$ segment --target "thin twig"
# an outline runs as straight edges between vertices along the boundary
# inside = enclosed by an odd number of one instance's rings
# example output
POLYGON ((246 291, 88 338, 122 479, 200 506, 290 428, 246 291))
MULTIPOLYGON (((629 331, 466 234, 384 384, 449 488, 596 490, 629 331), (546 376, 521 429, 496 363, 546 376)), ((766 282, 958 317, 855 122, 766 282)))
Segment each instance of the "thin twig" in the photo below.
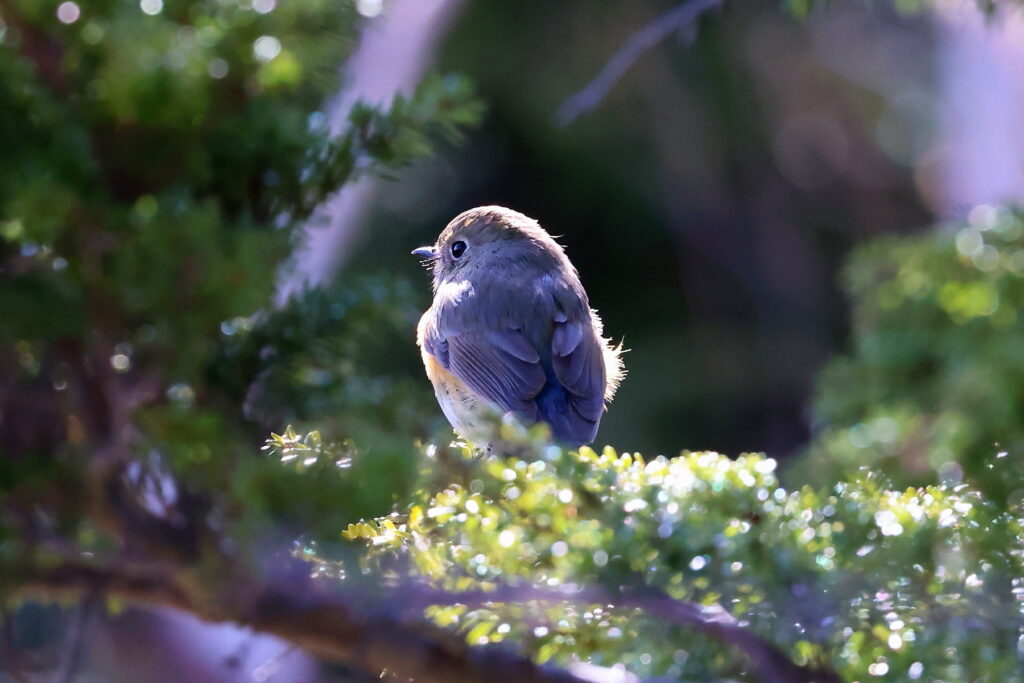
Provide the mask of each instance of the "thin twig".
POLYGON ((581 90, 567 99, 556 112, 555 117, 560 126, 567 126, 582 114, 592 109, 600 103, 616 83, 644 52, 697 19, 705 12, 722 4, 725 0, 691 0, 660 16, 633 35, 606 64, 596 77, 581 90))
POLYGON ((1 661, 7 674, 17 683, 29 683, 23 671, 23 663, 16 647, 11 614, 6 608, 0 608, 0 619, 2 619, 2 632, 3 644, 1 661))
POLYGON ((252 673, 252 679, 259 681, 266 681, 277 673, 281 662, 288 656, 297 650, 296 645, 289 645, 279 653, 268 659, 258 666, 252 673))
POLYGON ((99 597, 98 591, 94 589, 86 592, 78 606, 69 632, 63 653, 63 658, 54 678, 54 683, 71 683, 78 674, 90 631, 90 627, 99 597))

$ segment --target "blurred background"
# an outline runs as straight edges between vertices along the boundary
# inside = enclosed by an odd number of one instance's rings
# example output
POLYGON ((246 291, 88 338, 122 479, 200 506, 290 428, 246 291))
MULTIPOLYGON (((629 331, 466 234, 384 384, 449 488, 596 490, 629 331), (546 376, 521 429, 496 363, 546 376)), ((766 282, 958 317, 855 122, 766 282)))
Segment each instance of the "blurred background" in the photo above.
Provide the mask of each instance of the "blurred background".
MULTIPOLYGON (((407 248, 430 241, 452 216, 473 205, 497 203, 528 213, 564 242, 611 337, 625 340, 629 375, 603 425, 599 440, 652 454, 689 449, 761 450, 786 458, 807 443, 813 376, 831 352, 844 349, 849 317, 838 273, 850 248, 878 234, 916 232, 975 203, 1016 196, 1020 189, 1020 151, 1002 118, 1020 109, 1020 48, 1013 39, 1017 26, 986 26, 974 7, 905 16, 885 7, 841 3, 799 21, 771 2, 734 4, 710 12, 645 53, 602 101, 567 124, 555 117, 562 104, 594 77, 632 35, 674 6, 673 2, 564 2, 540 5, 510 2, 460 2, 438 50, 437 67, 467 74, 477 85, 488 109, 483 126, 458 147, 406 172, 398 183, 381 183, 342 267, 370 271, 388 267, 422 283, 421 305, 429 303, 427 284, 407 248), (972 102, 970 127, 959 125, 965 102, 972 102)), ((411 348, 406 362, 413 373, 417 362, 411 348)))

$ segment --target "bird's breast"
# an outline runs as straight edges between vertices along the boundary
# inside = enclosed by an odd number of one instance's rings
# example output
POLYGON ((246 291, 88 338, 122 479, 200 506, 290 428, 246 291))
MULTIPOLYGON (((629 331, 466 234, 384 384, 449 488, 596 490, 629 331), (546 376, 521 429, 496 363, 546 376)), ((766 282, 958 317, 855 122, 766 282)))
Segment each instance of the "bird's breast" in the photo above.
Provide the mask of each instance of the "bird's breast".
POLYGON ((493 439, 493 417, 501 414, 500 408, 483 400, 473 392, 460 380, 446 369, 424 348, 421 352, 426 373, 434 388, 435 396, 446 418, 456 431, 473 443, 487 443, 493 439))

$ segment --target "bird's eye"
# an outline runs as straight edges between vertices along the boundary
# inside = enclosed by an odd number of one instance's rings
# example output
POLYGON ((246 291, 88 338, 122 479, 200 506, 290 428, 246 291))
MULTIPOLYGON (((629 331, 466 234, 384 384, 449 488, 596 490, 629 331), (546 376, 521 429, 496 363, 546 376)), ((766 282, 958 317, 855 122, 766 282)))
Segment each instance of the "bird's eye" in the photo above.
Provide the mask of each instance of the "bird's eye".
POLYGON ((466 250, 468 246, 465 241, 459 240, 452 243, 451 248, 451 253, 454 259, 459 259, 463 255, 466 250))

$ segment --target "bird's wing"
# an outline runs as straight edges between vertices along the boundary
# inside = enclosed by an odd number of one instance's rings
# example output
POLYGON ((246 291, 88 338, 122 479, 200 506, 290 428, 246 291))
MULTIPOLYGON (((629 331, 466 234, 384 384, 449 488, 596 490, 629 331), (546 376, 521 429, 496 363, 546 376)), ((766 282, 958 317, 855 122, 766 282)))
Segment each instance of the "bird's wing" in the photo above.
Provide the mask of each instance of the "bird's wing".
POLYGON ((536 404, 534 400, 545 384, 546 378, 537 352, 517 330, 507 329, 477 333, 462 333, 449 338, 449 371, 469 386, 474 392, 500 407, 504 411, 511 411, 534 422, 538 419, 536 404))
POLYGON ((606 372, 601 340, 596 333, 590 318, 561 320, 559 315, 556 319, 552 340, 552 365, 555 377, 565 392, 564 403, 560 401, 540 402, 541 417, 550 423, 554 431, 568 434, 576 443, 590 443, 596 436, 597 429, 605 408, 604 403, 606 372))
POLYGON ((439 316, 425 325, 423 347, 447 370, 475 393, 504 412, 510 411, 531 420, 538 420, 535 398, 545 384, 546 378, 538 353, 521 332, 513 328, 472 330, 451 323, 439 316))

